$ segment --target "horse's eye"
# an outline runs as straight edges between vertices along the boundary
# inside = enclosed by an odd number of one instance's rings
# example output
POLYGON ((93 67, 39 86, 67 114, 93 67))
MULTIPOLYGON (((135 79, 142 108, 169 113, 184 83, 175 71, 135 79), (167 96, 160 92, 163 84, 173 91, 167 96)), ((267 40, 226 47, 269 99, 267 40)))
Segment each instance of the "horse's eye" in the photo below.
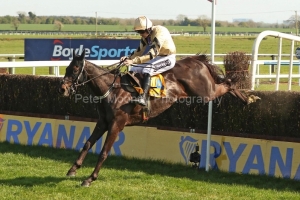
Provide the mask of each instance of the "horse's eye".
POLYGON ((74 66, 73 68, 73 72, 74 74, 78 73, 79 69, 79 67, 78 66, 74 66))

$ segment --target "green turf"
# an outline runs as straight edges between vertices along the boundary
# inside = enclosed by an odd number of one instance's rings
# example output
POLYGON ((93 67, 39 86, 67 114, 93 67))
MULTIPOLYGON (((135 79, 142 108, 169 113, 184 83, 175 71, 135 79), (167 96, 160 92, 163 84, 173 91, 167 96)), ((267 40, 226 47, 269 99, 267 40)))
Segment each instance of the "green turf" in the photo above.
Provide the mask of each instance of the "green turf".
POLYGON ((251 199, 255 200, 276 199, 300 199, 300 186, 299 181, 265 176, 250 175, 213 171, 207 172, 195 169, 189 165, 173 164, 155 160, 143 160, 135 158, 109 156, 100 172, 98 179, 92 183, 91 188, 84 188, 80 186, 81 182, 91 173, 97 160, 97 154, 88 154, 82 168, 78 170, 77 177, 68 179, 65 175, 77 156, 79 152, 71 150, 55 149, 47 147, 35 146, 27 146, 5 143, 0 143, 0 189, 1 199, 23 200, 42 199, 64 199, 68 200, 85 199, 186 199, 251 199))

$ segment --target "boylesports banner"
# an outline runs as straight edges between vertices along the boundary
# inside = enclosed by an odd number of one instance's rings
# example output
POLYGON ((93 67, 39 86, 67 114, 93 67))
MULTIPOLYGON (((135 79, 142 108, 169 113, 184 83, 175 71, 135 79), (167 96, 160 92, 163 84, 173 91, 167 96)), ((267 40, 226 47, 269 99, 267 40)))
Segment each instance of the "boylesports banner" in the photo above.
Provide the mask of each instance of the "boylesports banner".
POLYGON ((139 45, 140 40, 136 39, 25 39, 24 49, 25 55, 24 61, 43 61, 72 60, 73 54, 73 50, 75 50, 76 54, 81 54, 85 48, 86 54, 85 58, 88 60, 119 60, 123 56, 127 56, 131 54, 139 45))

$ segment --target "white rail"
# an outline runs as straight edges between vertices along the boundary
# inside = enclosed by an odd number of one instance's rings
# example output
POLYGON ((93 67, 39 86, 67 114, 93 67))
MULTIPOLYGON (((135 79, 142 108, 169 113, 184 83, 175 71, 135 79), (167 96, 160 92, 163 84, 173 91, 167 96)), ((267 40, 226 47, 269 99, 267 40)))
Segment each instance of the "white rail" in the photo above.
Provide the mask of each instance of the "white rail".
POLYGON ((12 58, 24 58, 24 54, 0 54, 0 57, 10 58, 14 59, 12 58))
MULTIPOLYGON (((0 54, 0 58, 7 58, 9 62, 10 61, 14 61, 14 59, 19 58, 24 58, 25 56, 25 54, 0 54)), ((271 57, 271 58, 275 56, 274 54, 257 54, 259 58, 260 57, 271 57)), ((176 54, 176 56, 189 56, 194 55, 196 54, 176 54)), ((223 57, 228 54, 214 54, 215 57, 223 57)), ((288 57, 291 55, 289 54, 282 54, 282 57, 288 57)), ((251 54, 245 54, 248 55, 253 55, 251 54)), ((210 54, 206 54, 209 56, 210 56, 210 54)))
POLYGON ((268 78, 272 76, 270 75, 260 75, 257 73, 259 68, 260 60, 258 60, 258 51, 260 43, 266 36, 272 36, 277 37, 279 38, 279 42, 277 58, 278 58, 277 62, 276 83, 276 88, 274 89, 278 90, 279 88, 279 79, 282 78, 286 78, 286 75, 280 75, 280 68, 282 64, 282 39, 292 40, 291 41, 290 60, 288 61, 289 65, 288 84, 288 90, 291 90, 291 86, 292 78, 298 78, 300 74, 292 74, 292 71, 294 62, 293 57, 294 59, 294 44, 295 40, 300 42, 300 37, 288 34, 278 32, 274 31, 263 31, 263 32, 259 34, 255 41, 253 45, 252 52, 252 57, 251 66, 252 72, 251 89, 254 90, 255 86, 255 80, 261 78, 268 78))
MULTIPOLYGON (((259 79, 265 79, 263 78, 271 79, 275 79, 279 81, 279 78, 289 78, 289 91, 291 88, 291 78, 299 78, 299 86, 300 84, 300 61, 292 61, 293 65, 298 65, 299 69, 299 74, 292 74, 292 71, 290 71, 290 74, 275 74, 277 75, 271 73, 271 67, 277 65, 278 65, 278 61, 280 60, 281 65, 290 65, 291 60, 281 60, 282 59, 277 60, 257 60, 258 57, 269 57, 274 59, 275 55, 273 54, 257 54, 252 56, 251 67, 252 65, 252 74, 255 74, 255 76, 252 76, 252 91, 255 85, 255 80, 257 86, 259 83, 259 79), (269 74, 260 74, 260 66, 269 66, 269 74)), ((49 76, 63 76, 59 74, 59 70, 60 66, 68 66, 70 63, 70 61, 15 61, 15 58, 20 58, 24 57, 24 54, 0 54, 0 57, 11 58, 11 62, 0 62, 0 68, 9 68, 10 75, 15 73, 15 68, 32 68, 32 74, 35 75, 35 71, 36 67, 53 67, 53 75, 49 76)), ((89 60, 92 62, 100 66, 106 66, 111 65, 118 62, 120 60, 89 60)), ((282 57, 289 57, 294 56, 293 52, 292 54, 281 54, 282 57)), ((175 54, 180 57, 183 56, 195 55, 196 54, 175 54)), ((215 61, 214 63, 218 65, 223 65, 223 61, 215 61)), ((216 57, 222 57, 227 54, 215 54, 216 57)), ((258 49, 258 45, 253 46, 258 49)), ((256 42, 260 41, 257 38, 256 42)))
MULTIPOLYGON (((0 62, 0 68, 22 68, 26 67, 33 68, 33 75, 35 75, 35 67, 54 67, 54 75, 57 76, 61 76, 59 73, 59 67, 62 66, 68 66, 70 63, 70 61, 23 61, 21 62, 0 62)), ((114 64, 120 61, 118 60, 92 60, 90 61, 97 65, 106 66, 114 64)), ((14 70, 13 73, 14 75, 14 70)))
MULTIPOLYGON (((300 65, 300 61, 294 61, 292 64, 292 65, 297 66, 299 67, 299 72, 296 74, 292 74, 290 71, 290 74, 272 74, 271 70, 271 66, 273 65, 277 65, 278 64, 278 60, 258 60, 256 63, 257 67, 256 76, 255 74, 256 79, 269 78, 273 78, 273 79, 278 77, 281 78, 300 78, 300 65), (269 74, 261 74, 259 73, 260 65, 268 65, 269 67, 269 74)), ((290 61, 288 60, 281 60, 281 65, 286 65, 290 66, 291 65, 290 61)))

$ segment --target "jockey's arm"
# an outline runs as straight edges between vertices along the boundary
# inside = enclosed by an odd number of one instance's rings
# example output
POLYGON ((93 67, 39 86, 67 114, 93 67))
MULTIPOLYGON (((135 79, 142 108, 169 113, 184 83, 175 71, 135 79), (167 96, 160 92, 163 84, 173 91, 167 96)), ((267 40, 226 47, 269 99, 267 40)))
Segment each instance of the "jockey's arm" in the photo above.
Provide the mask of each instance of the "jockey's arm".
POLYGON ((146 48, 146 46, 141 47, 141 43, 139 47, 139 48, 136 49, 130 57, 129 55, 129 59, 133 61, 133 64, 140 64, 146 62, 150 60, 150 55, 146 54, 147 55, 142 55, 146 48))

